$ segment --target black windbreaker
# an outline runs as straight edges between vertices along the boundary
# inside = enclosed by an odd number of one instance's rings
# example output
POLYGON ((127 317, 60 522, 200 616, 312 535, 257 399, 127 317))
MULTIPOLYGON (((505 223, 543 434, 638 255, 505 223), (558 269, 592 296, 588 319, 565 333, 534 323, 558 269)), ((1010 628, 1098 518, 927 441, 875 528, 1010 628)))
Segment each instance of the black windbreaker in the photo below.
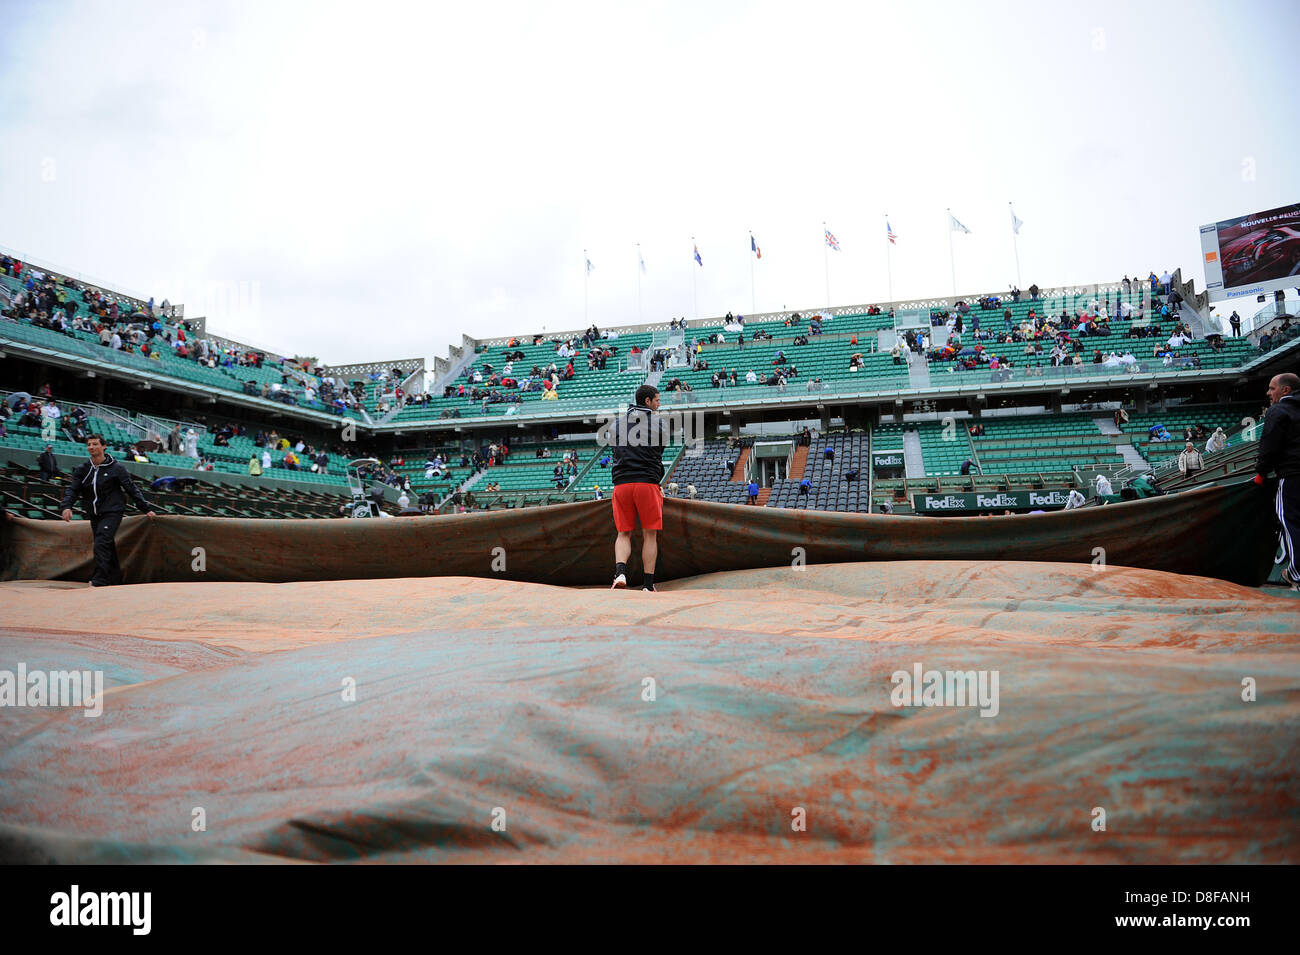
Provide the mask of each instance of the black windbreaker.
POLYGON ((632 406, 623 418, 613 423, 610 441, 613 453, 611 474, 614 485, 633 483, 660 483, 665 475, 662 459, 665 435, 662 420, 645 406, 632 406))
POLYGON ((1275 471, 1281 477, 1300 477, 1300 396, 1292 394, 1285 396, 1266 411, 1260 436, 1256 469, 1258 474, 1266 477, 1270 471, 1275 471))
POLYGON ((61 509, 70 509, 77 497, 81 498, 83 512, 89 519, 113 512, 124 512, 126 508, 126 497, 130 497, 141 511, 154 511, 154 506, 147 501, 135 484, 126 468, 106 452, 103 464, 96 466, 89 459, 76 468, 62 500, 61 509))

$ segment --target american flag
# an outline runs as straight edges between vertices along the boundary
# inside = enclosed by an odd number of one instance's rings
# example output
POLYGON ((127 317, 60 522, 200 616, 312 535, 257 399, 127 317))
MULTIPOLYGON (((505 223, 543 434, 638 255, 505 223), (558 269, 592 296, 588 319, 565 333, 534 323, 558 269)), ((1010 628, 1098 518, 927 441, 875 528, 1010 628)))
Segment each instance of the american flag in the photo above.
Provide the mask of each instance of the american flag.
POLYGON ((825 240, 827 245, 836 250, 840 250, 839 242, 833 234, 829 230, 825 230, 825 240))
POLYGON ((887 235, 888 239, 891 244, 896 244, 896 234, 894 233, 890 224, 887 219, 887 235))

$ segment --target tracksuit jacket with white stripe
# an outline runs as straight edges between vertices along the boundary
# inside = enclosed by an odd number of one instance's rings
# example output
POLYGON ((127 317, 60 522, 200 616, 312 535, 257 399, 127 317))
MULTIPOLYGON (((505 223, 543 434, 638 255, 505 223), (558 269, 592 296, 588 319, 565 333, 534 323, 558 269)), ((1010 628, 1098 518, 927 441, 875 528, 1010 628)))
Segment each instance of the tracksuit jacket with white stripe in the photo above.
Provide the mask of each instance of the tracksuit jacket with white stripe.
POLYGON ((83 514, 88 518, 96 518, 108 513, 125 511, 127 495, 133 499, 139 509, 146 512, 155 510, 154 505, 147 501, 123 465, 106 452, 104 462, 98 466, 87 460, 75 469, 62 501, 61 509, 70 509, 77 497, 81 497, 83 514))
POLYGON ((1285 396, 1269 408, 1264 416, 1262 432, 1259 441, 1256 469, 1259 475, 1267 477, 1270 471, 1275 471, 1280 478, 1300 478, 1300 396, 1292 394, 1285 396))

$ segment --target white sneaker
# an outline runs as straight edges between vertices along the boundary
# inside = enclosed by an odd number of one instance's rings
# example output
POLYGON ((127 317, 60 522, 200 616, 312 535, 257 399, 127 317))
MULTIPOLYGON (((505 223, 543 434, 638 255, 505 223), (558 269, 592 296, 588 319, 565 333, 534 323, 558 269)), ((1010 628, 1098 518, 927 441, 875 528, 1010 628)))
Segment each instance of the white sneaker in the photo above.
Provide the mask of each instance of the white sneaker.
POLYGON ((623 574, 618 574, 614 579, 611 589, 623 589, 627 587, 627 577, 623 574))

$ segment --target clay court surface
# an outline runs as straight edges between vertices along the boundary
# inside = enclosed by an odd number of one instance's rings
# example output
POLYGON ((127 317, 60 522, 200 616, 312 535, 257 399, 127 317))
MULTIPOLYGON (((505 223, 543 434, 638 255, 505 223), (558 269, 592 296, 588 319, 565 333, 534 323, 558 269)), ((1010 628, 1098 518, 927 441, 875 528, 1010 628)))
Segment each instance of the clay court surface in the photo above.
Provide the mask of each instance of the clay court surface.
POLYGON ((14 581, 0 584, 0 668, 104 670, 106 693, 99 719, 72 708, 0 708, 0 861, 517 862, 797 862, 1292 863, 1300 861, 1296 787, 1300 745, 1300 601, 1214 579, 1082 564, 952 561, 899 561, 724 572, 668 582, 655 594, 461 577, 284 583, 160 583, 93 590, 80 583, 14 581), (999 713, 986 719, 973 707, 894 707, 890 675, 919 663, 926 669, 999 672, 999 713), (1256 680, 1258 701, 1242 702, 1242 678, 1256 680), (1106 809, 1106 831, 1093 831, 1093 807, 1106 809), (194 807, 203 807, 207 831, 191 830, 194 807), (343 700, 346 680, 355 680, 355 703, 343 700), (504 810, 504 832, 492 829, 495 809, 504 810), (791 830, 801 808, 807 831, 791 830))

